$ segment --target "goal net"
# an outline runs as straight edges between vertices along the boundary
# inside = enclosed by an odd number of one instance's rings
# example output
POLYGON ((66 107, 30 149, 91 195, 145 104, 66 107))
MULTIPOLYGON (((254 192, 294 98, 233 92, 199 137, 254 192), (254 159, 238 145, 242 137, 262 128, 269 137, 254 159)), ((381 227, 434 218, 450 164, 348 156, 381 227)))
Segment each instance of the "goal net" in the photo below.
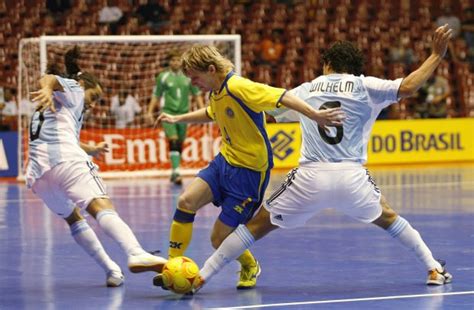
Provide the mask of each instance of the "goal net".
MULTIPOLYGON (((19 179, 23 179, 28 159, 28 149, 29 119, 35 106, 30 101, 30 92, 38 89, 40 78, 53 63, 63 73, 64 53, 75 44, 82 50, 79 65, 83 71, 90 72, 98 76, 104 90, 102 101, 86 113, 80 141, 92 144, 105 141, 109 144, 110 152, 95 161, 100 167, 101 175, 105 177, 152 176, 164 176, 170 174, 169 147, 162 128, 153 128, 146 116, 155 84, 155 77, 168 66, 168 51, 175 50, 182 52, 194 44, 198 43, 213 44, 227 57, 234 62, 236 72, 240 74, 241 62, 241 43, 239 35, 189 35, 185 36, 44 36, 39 38, 21 39, 19 47, 19 79, 18 92, 20 105, 19 122, 19 179), (112 107, 119 102, 126 102, 134 106, 131 118, 125 125, 118 121, 118 116, 112 107)), ((193 175, 211 160, 218 150, 220 143, 220 135, 217 127, 210 124, 188 125, 186 140, 183 147, 180 171, 183 175, 193 175)), ((190 111, 197 108, 190 99, 190 111)), ((202 93, 203 102, 207 102, 207 95, 202 93)))

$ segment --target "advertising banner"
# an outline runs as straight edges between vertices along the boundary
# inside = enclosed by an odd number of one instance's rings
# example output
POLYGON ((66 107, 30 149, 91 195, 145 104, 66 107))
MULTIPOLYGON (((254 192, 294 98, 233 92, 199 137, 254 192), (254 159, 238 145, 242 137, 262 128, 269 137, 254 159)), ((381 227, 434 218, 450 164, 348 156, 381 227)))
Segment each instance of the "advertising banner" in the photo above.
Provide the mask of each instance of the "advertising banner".
POLYGON ((18 172, 18 132, 0 132, 0 177, 10 177, 17 176, 18 172))

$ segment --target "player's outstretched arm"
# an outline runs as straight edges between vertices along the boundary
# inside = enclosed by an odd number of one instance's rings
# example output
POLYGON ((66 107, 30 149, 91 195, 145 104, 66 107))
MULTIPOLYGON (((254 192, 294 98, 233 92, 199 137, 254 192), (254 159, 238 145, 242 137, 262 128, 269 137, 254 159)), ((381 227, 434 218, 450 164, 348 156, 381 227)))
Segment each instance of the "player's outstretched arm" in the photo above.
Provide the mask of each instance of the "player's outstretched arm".
POLYGON ((341 108, 335 108, 323 110, 317 110, 312 107, 307 103, 298 97, 288 92, 286 92, 281 99, 280 103, 290 109, 294 110, 300 113, 317 122, 321 127, 330 126, 342 126, 345 115, 341 108))
POLYGON ((432 42, 432 53, 422 64, 418 69, 411 73, 405 78, 403 80, 400 86, 399 93, 399 97, 402 98, 407 97, 412 95, 426 82, 436 69, 442 60, 446 53, 449 41, 452 36, 452 29, 449 29, 447 24, 443 25, 435 30, 432 42))
POLYGON ((203 108, 196 111, 191 112, 179 115, 172 115, 165 113, 161 113, 154 123, 154 128, 163 122, 170 123, 207 123, 213 120, 207 114, 206 108, 203 108))
POLYGON ((63 90, 61 86, 58 81, 54 75, 44 75, 40 80, 40 84, 41 88, 37 91, 31 92, 32 97, 32 101, 38 103, 37 109, 42 112, 46 110, 48 107, 54 112, 56 112, 53 102, 52 93, 57 90, 63 90))

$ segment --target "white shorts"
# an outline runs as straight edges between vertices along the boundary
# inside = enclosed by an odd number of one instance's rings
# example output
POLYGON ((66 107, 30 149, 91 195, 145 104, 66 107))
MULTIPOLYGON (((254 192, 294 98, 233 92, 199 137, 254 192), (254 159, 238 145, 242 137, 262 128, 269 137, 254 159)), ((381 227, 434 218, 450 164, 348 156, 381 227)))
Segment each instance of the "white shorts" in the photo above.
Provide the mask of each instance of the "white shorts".
POLYGON ((86 208, 94 198, 108 198, 105 186, 102 180, 98 175, 96 165, 89 161, 80 161, 78 162, 64 162, 57 165, 37 179, 32 186, 32 191, 41 198, 48 208, 63 218, 69 217, 76 206, 82 209, 86 208))
POLYGON ((271 223, 285 229, 301 226, 322 209, 331 208, 336 209, 362 222, 369 223, 378 218, 382 212, 380 202, 381 194, 369 173, 363 166, 357 163, 312 163, 303 165, 290 171, 285 182, 267 199, 264 205, 271 215, 271 223))

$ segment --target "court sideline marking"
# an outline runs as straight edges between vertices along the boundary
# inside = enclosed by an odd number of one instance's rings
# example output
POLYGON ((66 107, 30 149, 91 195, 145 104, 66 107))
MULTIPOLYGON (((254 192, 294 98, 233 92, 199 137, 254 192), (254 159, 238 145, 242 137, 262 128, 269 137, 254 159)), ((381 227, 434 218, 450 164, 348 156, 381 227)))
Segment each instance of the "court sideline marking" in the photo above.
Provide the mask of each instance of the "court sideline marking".
POLYGON ((474 294, 474 291, 464 291, 462 292, 434 293, 430 294, 403 295, 391 296, 374 297, 360 298, 344 299, 326 300, 316 301, 298 302, 284 303, 266 304, 243 306, 228 307, 208 308, 204 308, 210 310, 217 310, 240 309, 265 308, 274 307, 294 306, 303 305, 325 304, 336 303, 358 302, 365 301, 387 300, 396 299, 421 298, 426 297, 446 296, 461 295, 465 295, 474 294))

